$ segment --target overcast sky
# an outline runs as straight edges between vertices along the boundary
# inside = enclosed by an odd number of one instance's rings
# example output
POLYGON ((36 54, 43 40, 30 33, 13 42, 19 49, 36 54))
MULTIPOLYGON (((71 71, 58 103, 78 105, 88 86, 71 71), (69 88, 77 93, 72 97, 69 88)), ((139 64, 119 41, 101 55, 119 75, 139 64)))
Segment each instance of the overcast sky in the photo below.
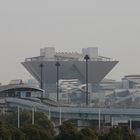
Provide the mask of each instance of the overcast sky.
POLYGON ((99 47, 99 54, 105 56, 114 58, 120 61, 107 77, 119 80, 125 75, 130 74, 140 74, 140 5, 140 0, 0 0, 0 82, 5 83, 9 82, 9 80, 22 78, 23 79, 30 78, 28 73, 20 63, 27 57, 35 56, 39 56, 39 51, 41 47, 51 46, 56 47, 56 51, 76 51, 80 52, 83 47, 99 47))

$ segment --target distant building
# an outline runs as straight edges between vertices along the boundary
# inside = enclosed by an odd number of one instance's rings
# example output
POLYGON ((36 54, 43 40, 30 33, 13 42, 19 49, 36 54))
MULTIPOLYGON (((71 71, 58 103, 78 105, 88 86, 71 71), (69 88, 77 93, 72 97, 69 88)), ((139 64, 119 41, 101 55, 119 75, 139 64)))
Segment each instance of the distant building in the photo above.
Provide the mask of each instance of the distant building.
POLYGON ((17 80, 19 81, 13 80, 9 83, 11 84, 5 85, 0 86, 0 98, 10 97, 21 98, 37 97, 42 97, 44 93, 45 92, 41 89, 31 85, 20 82, 23 80, 17 80))
POLYGON ((88 81, 92 86, 97 85, 101 82, 101 81, 111 70, 118 62, 118 61, 112 59, 107 57, 100 56, 98 53, 98 48, 96 47, 83 48, 81 53, 73 52, 56 52, 54 47, 48 47, 46 48, 41 48, 40 51, 40 56, 28 58, 26 58, 24 62, 22 62, 23 65, 27 70, 40 84, 41 86, 41 82, 43 84, 43 88, 46 92, 48 96, 53 94, 51 93, 56 93, 56 85, 57 77, 56 64, 55 66, 56 61, 59 61, 60 65, 59 70, 59 80, 61 80, 65 79, 66 80, 77 79, 82 83, 80 84, 85 84, 86 78, 86 66, 84 58, 85 55, 89 55, 90 59, 89 58, 88 72, 89 78, 88 76, 88 81), (41 63, 43 67, 40 67, 41 63))
POLYGON ((140 88, 140 75, 126 75, 126 77, 125 75, 123 79, 122 77, 122 87, 125 89, 131 89, 136 88, 140 88))

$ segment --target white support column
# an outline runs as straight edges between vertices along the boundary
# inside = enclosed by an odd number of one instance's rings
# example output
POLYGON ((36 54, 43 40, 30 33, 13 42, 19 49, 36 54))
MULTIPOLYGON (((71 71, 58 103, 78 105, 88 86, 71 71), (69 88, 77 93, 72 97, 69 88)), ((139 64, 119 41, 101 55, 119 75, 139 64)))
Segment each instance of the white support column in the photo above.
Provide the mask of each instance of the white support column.
POLYGON ((51 120, 51 111, 49 107, 49 114, 48 119, 51 120))
POLYGON ((32 125, 34 125, 34 107, 32 107, 32 125))
POLYGON ((130 126, 129 126, 131 130, 132 128, 132 120, 130 118, 130 126))
POLYGON ((111 117, 111 126, 113 127, 114 124, 113 123, 114 119, 113 121, 113 117, 111 117))
POLYGON ((18 128, 20 128, 20 109, 18 105, 18 128))
POLYGON ((101 120, 100 112, 100 108, 99 111, 98 118, 99 116, 98 121, 98 125, 99 131, 101 126, 100 118, 101 120))
POLYGON ((61 113, 61 108, 60 106, 59 118, 59 125, 63 124, 62 123, 61 116, 62 118, 61 113))
POLYGON ((2 110, 2 114, 5 115, 5 108, 3 106, 2 110))

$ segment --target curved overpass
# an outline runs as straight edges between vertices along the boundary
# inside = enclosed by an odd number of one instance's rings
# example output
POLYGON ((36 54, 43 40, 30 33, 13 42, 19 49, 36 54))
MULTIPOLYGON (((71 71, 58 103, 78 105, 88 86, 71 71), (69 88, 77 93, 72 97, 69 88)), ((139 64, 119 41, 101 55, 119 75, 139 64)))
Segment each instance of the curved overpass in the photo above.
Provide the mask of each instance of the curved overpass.
POLYGON ((136 109, 130 108, 132 109, 127 109, 107 108, 100 108, 82 107, 56 107, 45 104, 44 104, 37 102, 23 99, 15 98, 5 98, 5 102, 11 106, 19 106, 23 108, 28 109, 36 108, 37 111, 40 111, 50 113, 51 111, 51 117, 55 118, 59 118, 61 112, 61 117, 66 120, 71 119, 89 120, 94 120, 99 118, 99 114, 100 115, 100 119, 103 119, 105 115, 106 116, 116 117, 120 117, 135 118, 140 118, 140 109, 136 109))

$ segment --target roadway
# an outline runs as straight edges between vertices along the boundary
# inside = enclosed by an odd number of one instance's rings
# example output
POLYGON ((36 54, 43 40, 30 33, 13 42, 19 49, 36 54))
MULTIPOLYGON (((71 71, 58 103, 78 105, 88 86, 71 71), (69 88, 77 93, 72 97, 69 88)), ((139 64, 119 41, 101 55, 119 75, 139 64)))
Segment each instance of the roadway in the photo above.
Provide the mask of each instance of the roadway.
POLYGON ((71 119, 90 120, 98 119, 98 118, 100 114, 100 119, 103 119, 103 116, 120 117, 135 118, 140 119, 140 109, 128 108, 102 108, 84 107, 67 107, 61 106, 55 107, 57 106, 53 106, 50 104, 42 104, 44 103, 29 100, 16 98, 5 98, 5 101, 8 105, 13 106, 19 106, 26 109, 30 109, 34 108, 39 111, 46 112, 52 115, 51 116, 51 117, 58 118, 60 117, 60 113, 62 118, 69 120, 67 119, 71 119))

